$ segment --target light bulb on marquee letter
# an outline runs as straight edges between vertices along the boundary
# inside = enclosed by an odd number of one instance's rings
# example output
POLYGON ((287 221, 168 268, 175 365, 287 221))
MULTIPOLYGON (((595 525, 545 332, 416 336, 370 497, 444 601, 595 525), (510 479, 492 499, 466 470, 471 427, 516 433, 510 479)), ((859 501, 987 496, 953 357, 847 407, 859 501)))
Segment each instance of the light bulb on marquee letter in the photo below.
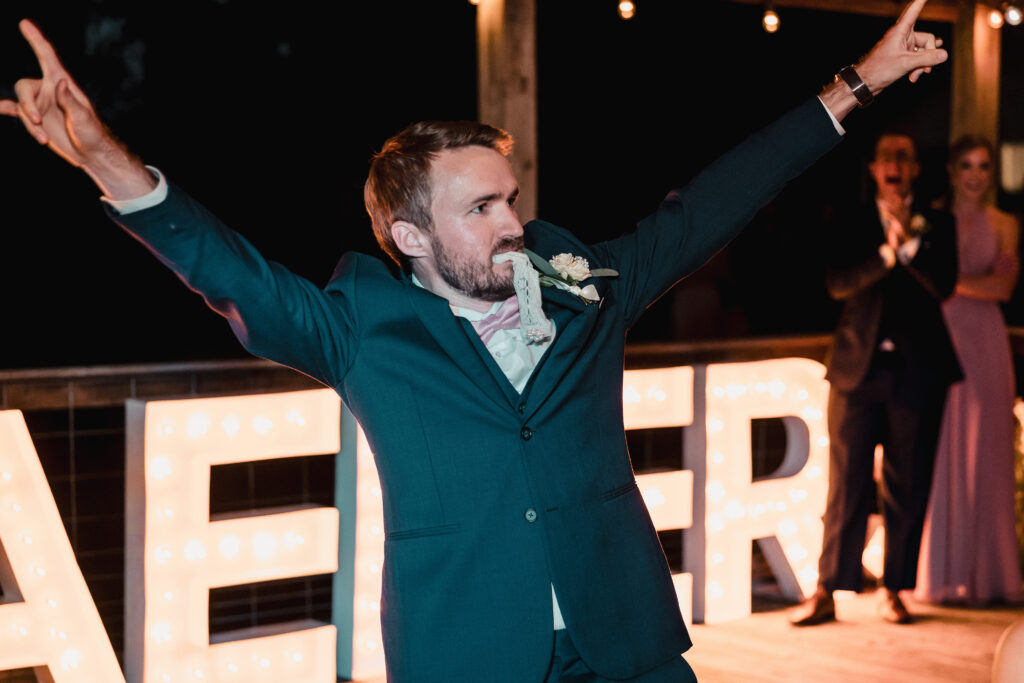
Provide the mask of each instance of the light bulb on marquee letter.
POLYGON ((159 401, 127 401, 126 431, 125 668, 130 683, 163 683, 167 681, 274 681, 278 683, 334 683, 336 634, 334 626, 308 620, 210 636, 208 626, 210 588, 292 577, 336 572, 338 557, 338 511, 333 507, 304 505, 253 513, 221 515, 211 521, 209 509, 210 467, 215 465, 339 452, 340 399, 327 389, 273 394, 159 401))
POLYGON ((119 665, 75 558, 20 410, 0 411, 0 581, 4 594, 0 610, 0 672, 11 669, 45 667, 54 683, 75 683, 85 681, 124 682, 119 665))

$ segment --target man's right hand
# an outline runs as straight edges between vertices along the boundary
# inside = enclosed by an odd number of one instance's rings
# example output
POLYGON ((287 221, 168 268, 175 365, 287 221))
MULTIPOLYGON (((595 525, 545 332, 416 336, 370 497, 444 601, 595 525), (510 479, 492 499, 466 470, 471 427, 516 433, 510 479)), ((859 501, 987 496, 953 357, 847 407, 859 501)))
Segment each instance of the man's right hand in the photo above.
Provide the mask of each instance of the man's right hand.
POLYGON ((125 149, 109 132, 97 115, 90 101, 64 67, 53 47, 33 23, 25 18, 18 27, 36 55, 42 74, 42 78, 23 78, 15 84, 16 100, 0 100, 0 114, 19 118, 36 141, 49 147, 68 162, 85 170, 107 196, 113 199, 129 199, 145 195, 155 187, 156 182, 140 161, 125 149))

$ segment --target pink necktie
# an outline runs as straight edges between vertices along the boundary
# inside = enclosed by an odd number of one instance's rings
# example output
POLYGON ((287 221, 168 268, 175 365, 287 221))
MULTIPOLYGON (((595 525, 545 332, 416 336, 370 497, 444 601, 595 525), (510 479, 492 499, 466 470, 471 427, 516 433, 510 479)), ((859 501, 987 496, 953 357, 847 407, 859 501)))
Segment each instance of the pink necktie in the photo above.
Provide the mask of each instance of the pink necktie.
POLYGON ((520 329, 520 315, 517 295, 513 296, 503 302, 497 311, 478 321, 472 322, 474 328, 486 346, 497 331, 505 329, 520 329))

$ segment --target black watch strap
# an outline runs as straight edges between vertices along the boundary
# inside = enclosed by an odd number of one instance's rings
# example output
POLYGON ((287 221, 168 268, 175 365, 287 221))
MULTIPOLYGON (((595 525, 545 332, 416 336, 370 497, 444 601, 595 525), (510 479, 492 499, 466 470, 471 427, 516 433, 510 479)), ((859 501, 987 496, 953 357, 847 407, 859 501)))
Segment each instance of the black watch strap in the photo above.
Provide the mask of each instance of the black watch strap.
POLYGON ((866 107, 872 103, 874 98, 870 90, 856 71, 853 66, 846 66, 840 70, 836 77, 836 82, 842 79, 850 88, 858 103, 858 107, 862 108, 866 107))

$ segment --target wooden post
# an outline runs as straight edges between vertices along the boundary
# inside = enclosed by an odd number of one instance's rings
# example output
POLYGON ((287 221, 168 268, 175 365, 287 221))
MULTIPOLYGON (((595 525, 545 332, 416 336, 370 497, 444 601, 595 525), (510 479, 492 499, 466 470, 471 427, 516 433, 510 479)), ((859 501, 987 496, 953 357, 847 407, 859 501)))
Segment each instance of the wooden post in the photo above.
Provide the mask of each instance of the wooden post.
POLYGON ((998 146, 999 122, 998 118, 1000 93, 999 87, 1000 67, 1001 30, 992 28, 988 23, 987 17, 991 7, 979 3, 965 2, 960 5, 958 19, 954 25, 951 57, 953 72, 952 95, 952 111, 950 131, 951 141, 967 133, 983 135, 998 146))
POLYGON ((515 137, 515 146, 511 159, 520 187, 520 194, 517 206, 520 218, 524 222, 537 217, 537 175, 536 18, 535 0, 481 0, 477 12, 478 88, 478 116, 481 121, 505 129, 515 137))

